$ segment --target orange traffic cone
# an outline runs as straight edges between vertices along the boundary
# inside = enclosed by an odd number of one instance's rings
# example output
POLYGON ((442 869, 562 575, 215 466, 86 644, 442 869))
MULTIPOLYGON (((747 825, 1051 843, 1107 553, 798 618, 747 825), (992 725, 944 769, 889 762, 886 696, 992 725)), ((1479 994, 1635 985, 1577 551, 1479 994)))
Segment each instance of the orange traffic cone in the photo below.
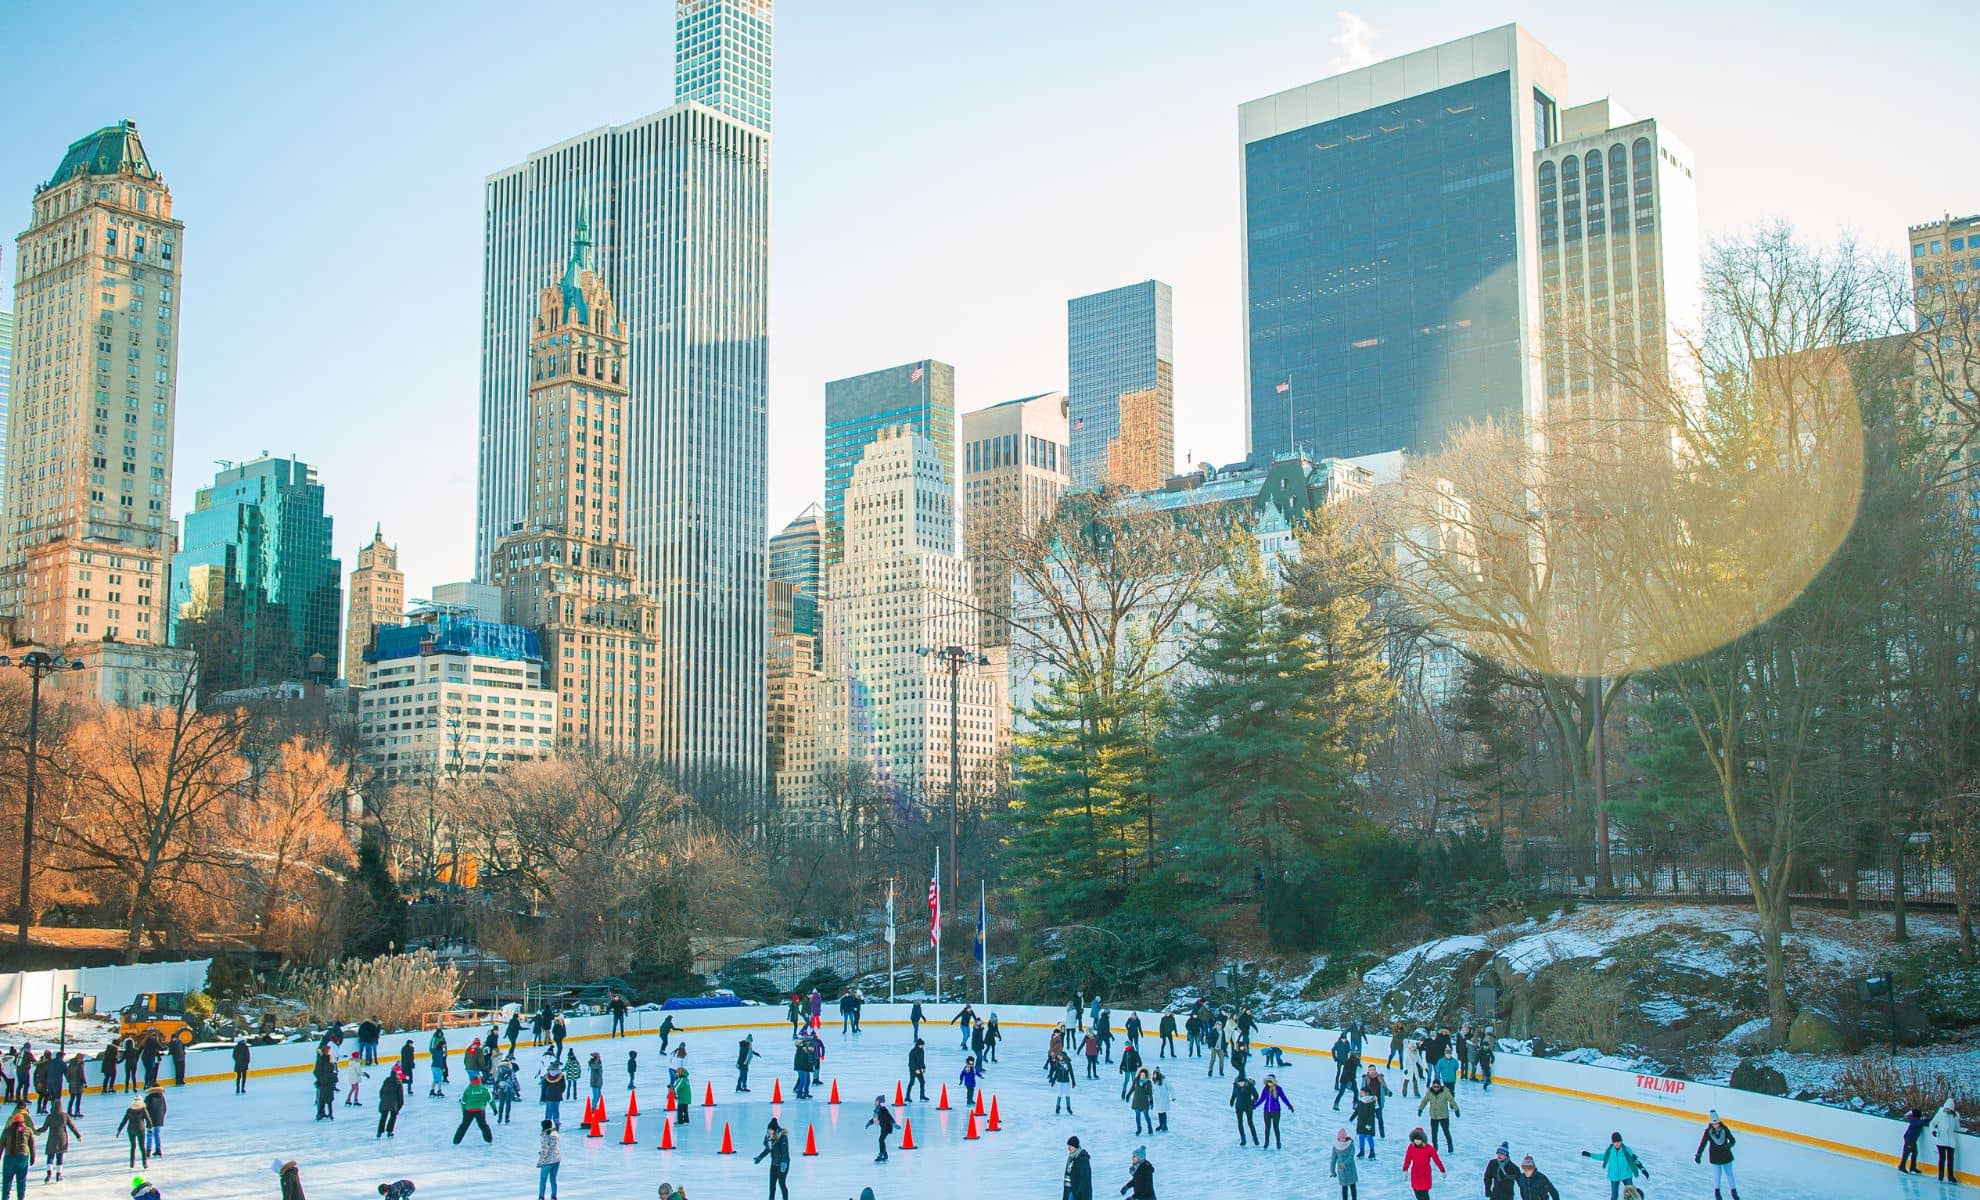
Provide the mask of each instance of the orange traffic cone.
POLYGON ((937 1111, 947 1111, 950 1107, 945 1082, 941 1087, 938 1099, 937 1111))
POLYGON ((628 1112, 625 1122, 622 1144, 627 1145, 637 1144, 635 1133, 635 1117, 628 1112))
POLYGON ((829 1100, 829 1104, 834 1105, 841 1104, 838 1085, 836 1078, 832 1082, 829 1100))
POLYGON ((984 1095, 980 1090, 976 1093, 972 1115, 977 1117, 981 1117, 985 1116, 986 1112, 984 1100, 984 1095))
POLYGON ((663 1121, 663 1134, 659 1146, 660 1150, 674 1150, 674 1144, 672 1132, 673 1121, 663 1121))
POLYGON ((903 1129, 903 1139, 900 1145, 901 1150, 912 1150, 916 1148, 913 1139, 911 1118, 904 1122, 903 1129))
POLYGON ((711 1107, 715 1106, 712 1089, 712 1081, 706 1085, 703 1107, 711 1107))
POLYGON ((781 1092, 781 1085, 780 1080, 773 1080, 773 1091, 771 1101, 774 1104, 782 1103, 783 1099, 781 1092))
POLYGON ((603 1114, 594 1110, 587 1128, 587 1138, 602 1138, 602 1126, 603 1114))
POLYGON ((901 1083, 898 1079, 896 1089, 893 1105, 897 1107, 904 1106, 905 1102, 904 1095, 901 1083))
POLYGON ((585 1102, 580 1124, 588 1126, 591 1122, 594 1114, 594 1107, 588 1096, 585 1102))
POLYGON ((729 1124, 725 1121, 722 1143, 718 1153, 722 1155, 733 1155, 735 1151, 733 1145, 729 1124))
POLYGON ((808 1124, 807 1133, 803 1156, 817 1156, 818 1152, 816 1147, 814 1127, 808 1124))
POLYGON ((997 1097, 993 1096, 991 1100, 989 1118, 986 1130, 993 1132, 1000 1130, 1001 1126, 997 1097))
POLYGON ((674 1091, 670 1086, 665 1093, 665 1103, 664 1107, 665 1111, 670 1113, 676 1110, 676 1099, 674 1091))
POLYGON ((965 1140, 975 1140, 979 1138, 978 1128, 975 1116, 973 1112, 969 1117, 965 1134, 965 1140))
POLYGON ((636 1096, 636 1092, 629 1089, 627 1114, 629 1117, 639 1115, 639 1110, 636 1096))

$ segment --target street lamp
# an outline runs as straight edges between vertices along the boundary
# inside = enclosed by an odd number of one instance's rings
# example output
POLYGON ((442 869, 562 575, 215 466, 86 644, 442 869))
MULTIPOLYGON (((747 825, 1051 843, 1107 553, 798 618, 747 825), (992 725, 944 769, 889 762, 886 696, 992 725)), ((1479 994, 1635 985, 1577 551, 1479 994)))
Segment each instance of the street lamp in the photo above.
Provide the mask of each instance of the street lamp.
POLYGON ((988 666, 988 657, 958 645, 950 645, 940 648, 918 647, 916 652, 923 656, 932 656, 938 664, 946 666, 950 680, 949 797, 949 859, 951 874, 948 894, 953 898, 959 895, 957 848, 959 797, 959 678, 963 666, 988 666))
POLYGON ((30 890, 32 841, 34 828, 38 753, 38 735, 41 683, 46 676, 64 671, 80 671, 84 665, 82 661, 31 649, 19 656, 0 655, 0 667, 17 666, 30 674, 31 693, 24 786, 19 923, 17 947, 20 969, 25 972, 29 966, 28 946, 31 902, 30 890))

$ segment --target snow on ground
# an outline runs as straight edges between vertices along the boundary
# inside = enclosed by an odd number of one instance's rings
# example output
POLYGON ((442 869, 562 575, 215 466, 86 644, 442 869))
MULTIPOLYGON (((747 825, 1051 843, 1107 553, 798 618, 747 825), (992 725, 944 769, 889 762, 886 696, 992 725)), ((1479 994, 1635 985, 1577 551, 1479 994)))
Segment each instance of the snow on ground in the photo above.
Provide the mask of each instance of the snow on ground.
MULTIPOLYGON (((1109 1197, 1125 1179, 1130 1149, 1146 1144, 1161 1196, 1243 1196, 1256 1200, 1332 1198, 1326 1154, 1343 1115, 1328 1110, 1331 1064, 1300 1055, 1279 1076, 1297 1110, 1287 1119, 1285 1150, 1236 1149, 1225 1078, 1205 1079, 1200 1060, 1178 1061, 1172 1133, 1137 1137, 1112 1070, 1076 1089, 1077 1114, 1056 1116, 1041 1072, 1046 1031, 1012 1028, 990 1079, 1003 1119, 1003 1131, 966 1142, 957 1075, 963 1057, 945 1026, 927 1025, 932 1092, 946 1079, 957 1109, 944 1114, 921 1102, 906 1106, 919 1148, 874 1165, 872 1133, 863 1127, 877 1091, 891 1096, 909 1045, 905 1027, 872 1027, 855 1039, 827 1027, 824 1096, 836 1076, 845 1104, 769 1102, 773 1077, 790 1083, 786 1042, 774 1028, 754 1031, 761 1053, 745 1104, 731 1089, 736 1034, 686 1035, 697 1071, 695 1092, 713 1078, 718 1107, 694 1109, 672 1152, 656 1150, 662 1118, 657 1045, 652 1037, 574 1042, 581 1058, 598 1049, 607 1063, 608 1136, 590 1141, 572 1119, 583 1101, 567 1102, 561 1194, 568 1200, 641 1200, 663 1180, 686 1186, 694 1200, 736 1200, 763 1195, 767 1168, 749 1162, 773 1113, 794 1126, 794 1151, 801 1151, 807 1125, 815 1127, 820 1157, 795 1157, 790 1192, 803 1200, 842 1200, 871 1185, 880 1200, 1058 1196, 1066 1135, 1078 1134, 1093 1154, 1096 1195, 1109 1197), (645 1081, 635 1146, 623 1146, 625 1050, 639 1049, 645 1081), (726 1121, 740 1153, 727 1158, 715 1153, 726 1121)), ((311 1084, 302 1073, 252 1081, 244 1098, 222 1082, 171 1090, 164 1157, 144 1171, 168 1200, 268 1200, 277 1190, 270 1159, 295 1157, 311 1200, 364 1200, 384 1181, 409 1176, 422 1200, 532 1196, 539 1104, 525 1101, 489 1147, 473 1132, 462 1147, 449 1145, 458 1117, 456 1099, 426 1099, 424 1062, 393 1141, 375 1140, 371 1080, 361 1109, 338 1107, 335 1123, 313 1122, 311 1084)), ((1651 1195, 1705 1195, 1710 1176, 1690 1161, 1699 1131, 1691 1122, 1504 1088, 1482 1093, 1464 1083, 1450 1175, 1437 1194, 1471 1195, 1493 1145, 1507 1137, 1516 1156, 1531 1153, 1568 1198, 1606 1194, 1599 1170, 1577 1151, 1598 1148, 1619 1128, 1652 1170, 1651 1195)), ((1750 1136, 1739 1142, 1739 1170, 1748 1195, 1820 1200, 1957 1195, 1910 1176, 1893 1185, 1889 1168, 1750 1136)), ((125 1143, 111 1134, 125 1098, 90 1094, 61 1194, 72 1200, 111 1200, 129 1195, 125 1143)), ((1399 1159, 1414 1107, 1395 1099, 1378 1161, 1362 1164, 1362 1200, 1405 1200, 1399 1159)), ((525 1045, 517 1056, 532 1074, 537 1056, 525 1045)), ((42 1193, 38 1166, 29 1194, 42 1193)), ((454 1096, 464 1082, 456 1059, 454 1096)))
MULTIPOLYGON (((90 1017, 72 1016, 66 1020, 66 1046, 91 1052, 99 1051, 116 1035, 119 1025, 115 1017, 90 1017)), ((60 1017, 53 1019, 0 1025, 0 1045, 15 1049, 24 1042, 31 1043, 38 1050, 55 1048, 64 1032, 60 1017)))

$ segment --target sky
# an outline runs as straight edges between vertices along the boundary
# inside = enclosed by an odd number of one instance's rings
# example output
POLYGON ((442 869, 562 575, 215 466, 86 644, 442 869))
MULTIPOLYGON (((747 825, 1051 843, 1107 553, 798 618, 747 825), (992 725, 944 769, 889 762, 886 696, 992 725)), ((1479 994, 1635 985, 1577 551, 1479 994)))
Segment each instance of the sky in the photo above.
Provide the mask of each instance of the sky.
MULTIPOLYGON (((929 356, 954 363, 963 411, 1064 386, 1066 299, 1154 275, 1174 286, 1177 456, 1220 463, 1244 456, 1237 112, 1240 102, 1516 19, 1569 65, 1570 104, 1606 96, 1663 123, 1696 153, 1701 227, 1712 238, 1784 217, 1816 239, 1846 234, 1896 255, 1910 223, 1980 211, 1980 156, 1974 153, 1980 22, 1954 0, 1925 0, 1880 23, 1877 10, 1831 0, 1601 5, 1540 0, 1516 9, 1440 0, 1388 5, 1255 0, 1232 6, 1155 0, 782 0, 776 11, 768 523, 773 532, 822 492, 822 400, 825 381, 929 356)), ((673 5, 662 0, 560 6, 506 1, 313 4, 70 4, 15 0, 0 47, 8 115, 0 124, 0 210, 25 229, 32 195, 74 139, 120 118, 134 119, 185 223, 174 508, 181 518, 217 460, 290 453, 318 465, 347 571, 377 522, 399 549, 410 598, 472 574, 483 179, 547 144, 670 105, 673 5)), ((12 234, 4 247, 0 307, 11 307, 12 234)))

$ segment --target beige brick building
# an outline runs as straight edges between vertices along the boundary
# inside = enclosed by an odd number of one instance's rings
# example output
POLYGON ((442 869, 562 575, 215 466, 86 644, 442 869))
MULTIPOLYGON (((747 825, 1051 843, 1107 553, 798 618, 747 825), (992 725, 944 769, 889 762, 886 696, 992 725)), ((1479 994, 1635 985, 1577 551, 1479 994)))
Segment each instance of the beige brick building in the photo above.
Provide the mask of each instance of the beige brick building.
POLYGON ((350 575, 344 665, 345 675, 351 686, 365 686, 367 670, 363 657, 375 628, 381 625, 398 625, 405 617, 404 575, 397 567, 397 549, 383 542, 382 527, 375 527, 373 541, 359 551, 357 568, 350 575))

